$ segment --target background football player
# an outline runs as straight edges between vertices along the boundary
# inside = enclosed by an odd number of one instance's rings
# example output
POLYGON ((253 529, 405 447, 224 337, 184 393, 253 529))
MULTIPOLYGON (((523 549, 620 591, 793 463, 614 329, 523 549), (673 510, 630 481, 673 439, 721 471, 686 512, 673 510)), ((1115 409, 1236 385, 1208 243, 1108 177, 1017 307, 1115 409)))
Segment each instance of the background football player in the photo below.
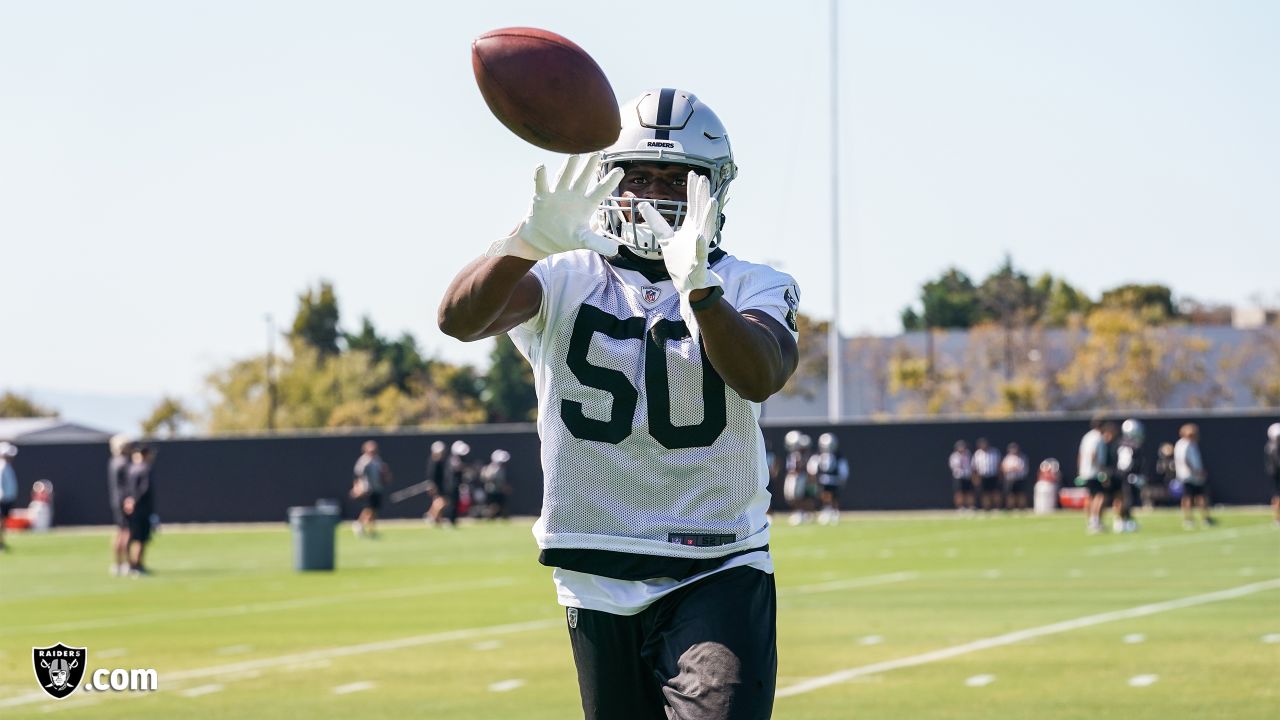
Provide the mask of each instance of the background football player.
POLYGON ((553 181, 538 167, 531 208, 516 230, 460 271, 446 292, 438 313, 440 328, 453 337, 469 342, 507 331, 533 368, 538 397, 544 496, 534 535, 566 611, 584 711, 588 718, 766 718, 771 714, 776 674, 775 588, 769 547, 767 472, 759 403, 781 389, 797 365, 795 314, 800 292, 791 276, 735 258, 720 248, 723 206, 737 173, 726 130, 714 113, 691 93, 668 88, 646 92, 623 105, 620 139, 601 155, 570 157, 553 181))

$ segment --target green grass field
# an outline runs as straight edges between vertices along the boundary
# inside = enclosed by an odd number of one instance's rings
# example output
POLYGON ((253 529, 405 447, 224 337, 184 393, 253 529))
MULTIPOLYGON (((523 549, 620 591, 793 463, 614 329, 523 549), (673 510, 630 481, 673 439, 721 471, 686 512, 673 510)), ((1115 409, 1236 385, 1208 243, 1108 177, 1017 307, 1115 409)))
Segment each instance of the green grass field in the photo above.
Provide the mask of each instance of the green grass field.
MULTIPOLYGON (((566 629, 546 568, 538 566, 527 520, 444 531, 413 524, 388 527, 378 541, 359 541, 340 527, 337 573, 295 574, 286 527, 166 530, 153 545, 153 578, 109 578, 106 531, 12 536, 13 552, 0 556, 0 716, 126 718, 580 718, 566 629), (162 688, 156 693, 77 693, 65 700, 39 699, 29 649, 58 642, 90 648, 88 668, 157 668, 162 688)), ((780 661, 776 718, 1126 718, 1274 718, 1280 716, 1280 534, 1264 511, 1222 512, 1219 528, 1185 532, 1173 513, 1144 517, 1140 534, 1087 537, 1080 516, 960 518, 938 515, 850 515, 837 527, 776 527, 772 541, 778 570, 780 661)))

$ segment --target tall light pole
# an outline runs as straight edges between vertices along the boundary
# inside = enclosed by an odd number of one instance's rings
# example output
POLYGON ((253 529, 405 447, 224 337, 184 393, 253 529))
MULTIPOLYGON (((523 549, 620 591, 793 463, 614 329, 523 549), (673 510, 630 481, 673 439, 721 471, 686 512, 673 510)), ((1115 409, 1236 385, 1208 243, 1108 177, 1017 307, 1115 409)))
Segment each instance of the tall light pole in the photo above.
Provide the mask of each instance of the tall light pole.
POLYGON ((841 358, 841 346, 839 325, 840 313, 840 253, 839 210, 840 204, 839 181, 840 162, 839 155, 838 36, 838 0, 830 0, 830 102, 831 214, 831 250, 832 314, 828 334, 828 411, 829 422, 840 422, 842 415, 841 358))

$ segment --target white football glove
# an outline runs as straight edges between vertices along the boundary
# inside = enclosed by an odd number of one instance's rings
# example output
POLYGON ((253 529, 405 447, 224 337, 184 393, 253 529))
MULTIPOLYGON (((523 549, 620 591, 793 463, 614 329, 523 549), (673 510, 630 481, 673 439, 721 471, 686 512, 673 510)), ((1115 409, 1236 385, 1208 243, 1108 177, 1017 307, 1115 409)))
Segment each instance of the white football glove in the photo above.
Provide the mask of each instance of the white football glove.
POLYGON ((710 243, 718 228, 719 214, 718 201, 710 198, 710 180, 691 171, 687 181, 688 195, 687 214, 678 231, 673 230, 664 217, 649 203, 639 203, 638 210, 657 239, 665 266, 681 301, 681 315, 696 339, 697 333, 693 312, 689 304, 689 294, 694 290, 722 286, 723 280, 709 268, 708 260, 710 243))
POLYGON ((617 243, 594 232, 589 224, 599 205, 616 187, 625 172, 617 167, 599 181, 595 178, 600 161, 600 154, 570 156, 563 165, 552 189, 548 186, 545 166, 539 165, 535 172, 535 192, 528 214, 512 234, 493 243, 486 254, 490 256, 514 256, 536 261, 553 254, 586 248, 607 256, 616 255, 618 248, 617 243))

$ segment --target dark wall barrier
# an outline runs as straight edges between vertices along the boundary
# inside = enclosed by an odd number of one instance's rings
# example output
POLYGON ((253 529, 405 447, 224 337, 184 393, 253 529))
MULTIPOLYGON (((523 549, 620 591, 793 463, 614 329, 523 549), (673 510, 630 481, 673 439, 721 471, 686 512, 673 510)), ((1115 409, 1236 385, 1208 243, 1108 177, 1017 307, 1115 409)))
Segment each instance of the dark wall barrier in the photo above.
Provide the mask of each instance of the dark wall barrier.
MULTIPOLYGON (((472 447, 472 459, 483 463, 494 449, 505 448, 512 456, 508 473, 514 489, 508 505, 512 514, 536 515, 542 502, 538 438, 531 426, 519 429, 353 435, 310 435, 157 441, 157 509, 165 522, 285 521, 285 508, 325 498, 345 499, 351 485, 352 469, 364 439, 376 439, 394 475, 392 491, 422 481, 431 442, 463 439, 472 447)), ((1019 443, 1035 468, 1046 456, 1059 459, 1065 477, 1074 478, 1076 449, 1088 423, 1084 418, 996 420, 796 426, 816 438, 823 431, 835 432, 851 465, 851 478, 841 500, 847 509, 917 509, 950 507, 951 485, 946 461, 955 440, 985 437, 1000 451, 1011 441, 1019 443)), ((1201 425, 1202 451, 1210 473, 1212 500, 1230 504, 1268 503, 1273 487, 1262 474, 1261 459, 1266 427, 1277 419, 1274 415, 1145 418, 1149 467, 1159 442, 1175 440, 1178 427, 1189 419, 1201 425)), ((108 452, 105 444, 24 445, 15 463, 21 486, 19 505, 26 505, 32 481, 50 479, 55 487, 55 522, 64 525, 108 523, 106 467, 108 452)), ((383 517, 419 518, 426 508, 426 494, 384 506, 383 517)), ((781 452, 783 434, 793 426, 767 426, 764 435, 772 448, 781 452)))

